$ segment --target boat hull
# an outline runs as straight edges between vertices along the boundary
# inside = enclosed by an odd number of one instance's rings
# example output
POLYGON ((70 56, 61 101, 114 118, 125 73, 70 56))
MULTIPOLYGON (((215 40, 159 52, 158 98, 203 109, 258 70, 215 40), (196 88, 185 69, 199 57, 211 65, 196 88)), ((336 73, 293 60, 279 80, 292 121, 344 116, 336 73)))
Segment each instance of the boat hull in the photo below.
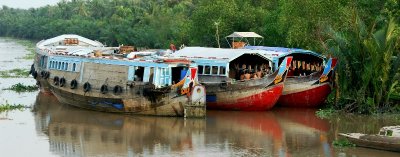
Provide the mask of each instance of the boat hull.
MULTIPOLYGON (((279 105, 287 107, 308 107, 312 108, 313 107, 317 107, 322 104, 323 104, 326 99, 331 92, 331 86, 329 82, 326 83, 314 85, 309 85, 305 84, 303 87, 295 89, 290 89, 290 87, 285 87, 282 94, 279 99, 278 102, 279 105)), ((298 85, 301 86, 303 85, 298 85)))
POLYGON ((207 109, 220 110, 229 110, 252 111, 263 111, 271 109, 275 105, 283 91, 283 82, 278 84, 267 88, 262 87, 250 89, 234 90, 223 92, 219 92, 213 95, 207 95, 207 109))
POLYGON ((339 135, 349 140, 349 141, 357 146, 362 147, 377 149, 391 151, 400 152, 400 143, 398 143, 399 137, 388 137, 376 135, 371 135, 356 133, 350 133, 346 134, 340 133, 339 135))
MULTIPOLYGON (((82 88, 72 89, 68 86, 61 87, 52 83, 50 78, 48 79, 38 76, 36 79, 40 86, 41 92, 46 94, 50 93, 54 95, 61 103, 85 109, 104 112, 138 115, 161 116, 191 117, 205 117, 205 102, 198 102, 194 103, 190 102, 191 98, 190 96, 184 95, 177 96, 174 92, 163 93, 158 96, 145 94, 147 91, 143 90, 139 91, 134 88, 130 90, 126 90, 123 94, 117 95, 111 93, 101 94, 100 91, 96 91, 84 92, 82 88)), ((204 86, 196 86, 196 89, 200 87, 205 92, 204 86)), ((195 94, 191 94, 192 98, 195 94)), ((140 88, 144 89, 146 88, 142 87, 140 88)))

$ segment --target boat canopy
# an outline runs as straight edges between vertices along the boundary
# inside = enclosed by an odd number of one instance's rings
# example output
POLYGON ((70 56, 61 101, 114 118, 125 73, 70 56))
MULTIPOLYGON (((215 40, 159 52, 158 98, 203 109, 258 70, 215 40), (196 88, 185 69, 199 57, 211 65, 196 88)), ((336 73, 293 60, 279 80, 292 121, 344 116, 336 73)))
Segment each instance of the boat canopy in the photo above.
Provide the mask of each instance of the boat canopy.
POLYGON ((264 54, 268 56, 271 55, 271 56, 275 56, 279 58, 282 58, 288 56, 288 55, 297 53, 313 55, 322 59, 326 58, 324 56, 315 52, 308 50, 301 49, 297 48, 293 48, 275 47, 257 46, 246 46, 245 49, 259 50, 263 50, 265 51, 264 54), (279 56, 276 56, 277 55, 279 56))
POLYGON ((76 44, 80 46, 88 46, 97 47, 101 47, 105 46, 101 43, 97 41, 91 40, 87 38, 78 35, 72 34, 65 34, 56 37, 45 40, 40 41, 37 45, 37 47, 41 48, 47 46, 55 46, 66 45, 66 41, 71 40, 72 45, 73 44, 76 44))
POLYGON ((208 59, 219 60, 223 61, 230 62, 239 57, 245 54, 256 55, 265 59, 271 61, 272 58, 267 58, 266 56, 262 55, 262 50, 241 49, 232 49, 216 48, 196 47, 186 47, 172 54, 173 57, 181 57, 188 58, 191 60, 201 60, 208 59))
MULTIPOLYGON (((324 62, 326 58, 322 55, 312 51, 308 50, 301 49, 297 48, 291 48, 277 47, 257 46, 246 46, 245 49, 258 50, 263 50, 262 55, 266 56, 268 58, 273 61, 275 65, 278 65, 286 56, 305 55, 309 55, 313 56, 314 60, 319 60, 320 62, 324 62)), ((294 60, 297 60, 297 57, 295 57, 294 60)))
POLYGON ((236 38, 244 38, 248 37, 259 38, 263 38, 262 36, 254 32, 236 32, 232 33, 233 34, 227 36, 227 37, 236 38))
POLYGON ((263 55, 262 54, 263 50, 237 49, 210 48, 200 47, 186 47, 170 55, 173 57, 180 58, 186 58, 195 62, 198 66, 199 71, 198 72, 199 75, 224 76, 238 80, 239 79, 236 74, 238 74, 245 69, 254 73, 254 72, 263 68, 267 69, 273 66, 272 60, 263 55))
POLYGON ((264 37, 254 32, 235 32, 225 37, 226 40, 232 49, 233 48, 242 48, 246 45, 250 45, 248 38, 252 38, 253 40, 253 45, 257 45, 260 44, 263 41, 264 37), (238 40, 237 42, 235 39, 235 38, 238 40), (256 41, 258 41, 258 43, 256 44, 256 41), (257 39, 261 39, 262 40, 257 40, 257 39), (231 41, 229 40, 230 38, 231 40, 231 41), (232 42, 232 46, 231 44, 232 42), (243 41, 244 40, 246 41, 243 41))

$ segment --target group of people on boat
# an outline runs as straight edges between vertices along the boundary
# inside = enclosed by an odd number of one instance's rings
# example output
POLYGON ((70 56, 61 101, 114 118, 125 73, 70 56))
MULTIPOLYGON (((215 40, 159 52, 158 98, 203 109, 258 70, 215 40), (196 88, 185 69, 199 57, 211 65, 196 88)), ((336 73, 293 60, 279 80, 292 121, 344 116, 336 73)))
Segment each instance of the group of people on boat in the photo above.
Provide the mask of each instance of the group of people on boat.
POLYGON ((322 65, 320 63, 316 62, 309 62, 298 60, 293 60, 289 67, 288 76, 306 76, 311 74, 315 72, 320 72, 324 69, 322 65))
POLYGON ((264 77, 264 76, 269 74, 273 72, 272 71, 271 67, 267 64, 256 65, 246 64, 242 64, 240 68, 240 64, 235 64, 234 67, 235 79, 238 80, 243 80, 258 79, 264 77))

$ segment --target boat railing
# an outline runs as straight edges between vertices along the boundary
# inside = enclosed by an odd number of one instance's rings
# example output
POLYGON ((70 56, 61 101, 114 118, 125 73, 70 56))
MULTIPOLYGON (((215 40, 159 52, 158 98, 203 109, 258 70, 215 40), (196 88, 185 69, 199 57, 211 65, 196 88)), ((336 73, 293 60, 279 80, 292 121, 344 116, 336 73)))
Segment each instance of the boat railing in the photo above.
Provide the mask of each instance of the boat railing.
POLYGON ((288 79, 288 82, 293 82, 298 83, 311 81, 316 80, 318 80, 321 74, 320 72, 315 72, 309 75, 303 76, 289 76, 286 78, 291 78, 293 79, 288 79))

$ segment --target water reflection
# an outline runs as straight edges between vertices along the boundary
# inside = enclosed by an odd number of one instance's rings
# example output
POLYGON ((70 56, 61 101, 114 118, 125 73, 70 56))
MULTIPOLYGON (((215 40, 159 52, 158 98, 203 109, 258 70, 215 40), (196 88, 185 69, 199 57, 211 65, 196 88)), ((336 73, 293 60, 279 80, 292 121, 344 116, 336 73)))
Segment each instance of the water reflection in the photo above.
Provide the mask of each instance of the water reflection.
POLYGON ((333 156, 333 151, 331 146, 328 141, 328 132, 330 128, 329 121, 318 118, 315 114, 316 109, 306 109, 284 108, 277 108, 274 112, 279 118, 280 123, 283 129, 284 134, 288 149, 288 152, 291 152, 291 154, 296 154, 296 156, 327 156, 325 157, 333 156))
POLYGON ((116 156, 126 156, 130 154, 146 154, 155 155, 160 152, 165 153, 181 152, 186 149, 190 151, 193 147, 192 139, 204 136, 205 121, 201 119, 188 120, 186 121, 180 118, 150 117, 142 117, 112 114, 83 110, 59 104, 55 97, 39 94, 35 106, 35 119, 39 131, 45 132, 49 136, 50 142, 50 150, 60 155, 75 156, 109 155, 116 156))
POLYGON ((340 123, 320 119, 316 117, 314 109, 298 109, 278 108, 268 112, 232 112, 208 111, 206 119, 185 119, 179 118, 131 116, 88 111, 59 104, 54 96, 39 94, 34 107, 34 114, 37 131, 45 134, 49 137, 50 152, 62 156, 184 156, 327 156, 364 156, 366 151, 371 156, 383 154, 396 157, 396 153, 386 152, 368 149, 356 148, 341 150, 333 148, 330 144, 334 138, 336 130, 344 130, 340 123))

